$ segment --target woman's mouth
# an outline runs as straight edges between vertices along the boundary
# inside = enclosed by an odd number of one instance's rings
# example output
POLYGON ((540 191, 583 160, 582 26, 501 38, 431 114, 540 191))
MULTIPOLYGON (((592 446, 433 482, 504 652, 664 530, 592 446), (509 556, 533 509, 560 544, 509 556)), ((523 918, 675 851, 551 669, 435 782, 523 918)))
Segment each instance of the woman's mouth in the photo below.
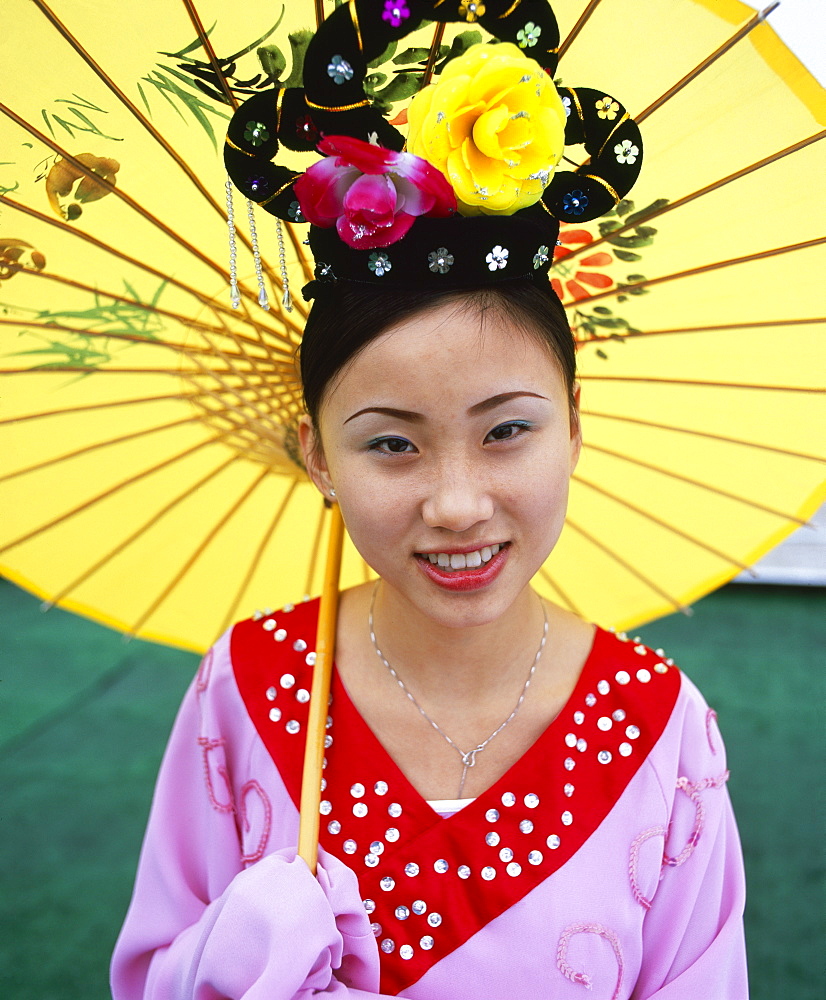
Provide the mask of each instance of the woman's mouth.
POLYGON ((509 543, 505 542, 483 547, 465 553, 432 552, 416 553, 416 562, 424 574, 432 581, 444 589, 456 591, 469 591, 483 588, 491 584, 500 573, 507 559, 509 543))

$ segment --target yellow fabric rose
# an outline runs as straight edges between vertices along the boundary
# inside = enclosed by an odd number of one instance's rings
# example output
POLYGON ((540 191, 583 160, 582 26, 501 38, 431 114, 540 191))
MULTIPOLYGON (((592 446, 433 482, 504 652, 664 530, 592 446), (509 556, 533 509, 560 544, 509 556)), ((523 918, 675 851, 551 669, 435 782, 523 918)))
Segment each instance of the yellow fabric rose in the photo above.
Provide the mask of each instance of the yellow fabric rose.
POLYGON ((443 171, 454 189, 461 215, 510 214, 538 202, 564 150, 565 109, 551 79, 536 61, 529 58, 513 43, 477 44, 447 64, 438 82, 420 91, 410 104, 407 149, 443 171))

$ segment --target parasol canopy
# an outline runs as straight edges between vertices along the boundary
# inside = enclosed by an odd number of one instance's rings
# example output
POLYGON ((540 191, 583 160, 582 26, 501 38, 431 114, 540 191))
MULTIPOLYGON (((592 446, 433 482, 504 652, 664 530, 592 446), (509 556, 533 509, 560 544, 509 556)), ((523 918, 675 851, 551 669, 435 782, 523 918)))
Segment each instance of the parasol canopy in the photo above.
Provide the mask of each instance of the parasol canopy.
MULTIPOLYGON (((241 307, 230 305, 227 212, 221 147, 232 104, 295 75, 306 34, 334 3, 226 6, 209 0, 148 0, 111 5, 7 0, 0 52, 5 71, 0 97, 0 367, 4 375, 0 408, 0 572, 42 597, 136 635, 201 650, 234 619, 320 590, 328 515, 299 463, 295 427, 302 410, 294 359, 307 309, 297 289, 312 276, 301 225, 284 225, 284 266, 293 289, 293 312, 281 305, 282 268, 274 219, 261 212, 251 237, 246 204, 235 197, 241 307), (269 311, 262 310, 251 244, 260 243, 269 311)), ((564 226, 552 274, 579 344, 585 450, 572 485, 567 528, 535 582, 540 592, 588 618, 623 629, 683 607, 741 571, 811 515, 823 498, 826 216, 820 185, 826 166, 826 93, 764 22, 739 0, 685 0, 648 4, 643 23, 619 0, 559 0, 553 5, 564 38, 558 76, 565 85, 601 87, 621 98, 644 132, 647 162, 630 200, 596 222, 564 226)), ((471 23, 421 29, 374 69, 371 90, 395 117, 425 74, 477 29, 471 23)), ((371 573, 348 542, 341 586, 362 582, 371 573)))

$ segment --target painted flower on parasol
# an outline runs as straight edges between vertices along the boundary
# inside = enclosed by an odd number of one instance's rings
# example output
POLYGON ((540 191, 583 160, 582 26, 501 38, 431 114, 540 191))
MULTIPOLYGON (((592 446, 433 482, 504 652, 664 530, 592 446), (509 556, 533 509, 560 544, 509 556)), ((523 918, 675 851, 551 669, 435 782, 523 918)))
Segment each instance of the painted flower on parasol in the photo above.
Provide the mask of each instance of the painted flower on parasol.
POLYGON ((40 272, 46 265, 46 257, 28 242, 14 238, 0 238, 0 281, 8 279, 24 268, 40 272))
POLYGON ((317 148, 326 156, 310 167, 295 183, 294 190, 305 218, 312 224, 325 228, 336 227, 339 236, 349 246, 356 249, 369 249, 389 246, 404 236, 418 216, 446 217, 456 212, 456 198, 447 180, 441 172, 421 158, 410 153, 400 153, 347 136, 332 136, 324 139, 317 148))
MULTIPOLYGON (((610 288, 614 283, 614 279, 608 275, 594 271, 580 269, 567 279, 563 288, 562 280, 558 277, 552 277, 552 285, 559 298, 563 300, 566 298, 565 290, 573 301, 587 298, 592 294, 584 285, 599 289, 610 288)), ((569 247, 582 247, 594 241, 594 237, 587 229, 563 227, 560 232, 559 241, 554 257, 554 264, 558 264, 574 251, 569 247)), ((613 257, 608 253, 601 251, 580 258, 579 264, 588 268, 605 267, 613 263, 613 257)))
POLYGON ((116 175, 120 167, 119 161, 111 158, 100 157, 90 153, 81 153, 76 156, 77 163, 73 163, 62 157, 58 157, 46 176, 46 190, 50 204, 56 215, 71 221, 77 220, 82 213, 82 204, 99 200, 109 194, 116 181, 116 175), (100 183, 82 170, 83 166, 106 183, 100 183))

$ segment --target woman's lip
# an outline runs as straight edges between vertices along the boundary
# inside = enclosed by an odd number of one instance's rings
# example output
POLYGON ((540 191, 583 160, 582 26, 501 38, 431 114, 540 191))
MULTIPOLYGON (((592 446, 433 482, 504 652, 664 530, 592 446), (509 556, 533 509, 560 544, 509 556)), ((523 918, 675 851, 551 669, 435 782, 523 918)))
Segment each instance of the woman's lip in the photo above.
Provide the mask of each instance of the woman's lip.
POLYGON ((506 543, 488 562, 477 568, 469 568, 449 571, 431 563, 427 557, 417 554, 416 563, 426 577, 443 589, 456 592, 466 592, 481 589, 488 586, 496 579, 503 568, 507 559, 510 546, 506 543))

